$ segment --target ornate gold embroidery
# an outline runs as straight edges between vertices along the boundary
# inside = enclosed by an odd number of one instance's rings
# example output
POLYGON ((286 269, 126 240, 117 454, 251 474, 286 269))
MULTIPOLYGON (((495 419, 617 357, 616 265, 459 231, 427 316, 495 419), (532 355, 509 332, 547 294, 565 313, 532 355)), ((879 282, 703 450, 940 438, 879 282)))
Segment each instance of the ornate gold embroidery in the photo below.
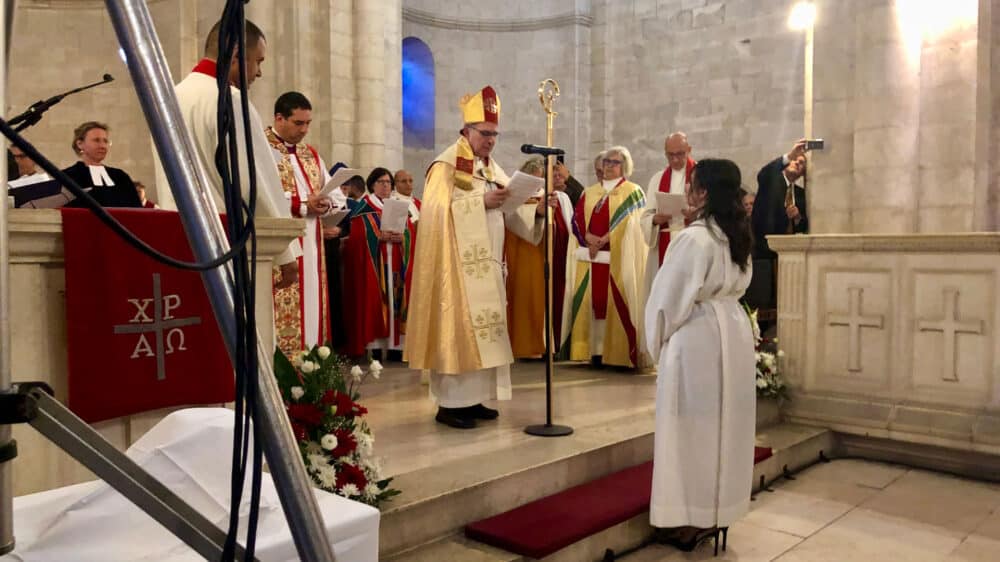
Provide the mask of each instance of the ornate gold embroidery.
POLYGON ((475 315, 473 327, 476 333, 478 339, 494 343, 506 335, 504 321, 501 313, 495 309, 486 308, 481 310, 475 315))
POLYGON ((467 276, 475 278, 479 280, 484 279, 492 270, 493 261, 491 253, 489 249, 474 243, 473 245, 463 251, 461 264, 467 276))

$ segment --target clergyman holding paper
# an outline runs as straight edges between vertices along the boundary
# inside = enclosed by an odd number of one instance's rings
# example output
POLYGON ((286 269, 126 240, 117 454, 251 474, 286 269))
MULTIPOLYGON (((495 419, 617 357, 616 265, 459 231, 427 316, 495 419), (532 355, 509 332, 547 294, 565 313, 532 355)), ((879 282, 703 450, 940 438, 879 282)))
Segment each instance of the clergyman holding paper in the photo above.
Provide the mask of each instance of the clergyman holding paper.
POLYGON ((513 212, 504 213, 500 208, 511 196, 505 187, 509 179, 491 155, 499 134, 500 99, 489 85, 473 95, 466 95, 460 103, 464 122, 459 140, 436 158, 427 172, 420 222, 420 239, 415 252, 412 287, 413 296, 405 358, 412 368, 430 370, 430 390, 439 406, 436 421, 452 427, 466 429, 475 427, 477 420, 497 419, 499 412, 482 404, 493 399, 511 399, 510 365, 513 360, 507 325, 503 254, 505 228, 537 245, 543 233, 543 216, 538 214, 539 206, 521 205, 513 212))

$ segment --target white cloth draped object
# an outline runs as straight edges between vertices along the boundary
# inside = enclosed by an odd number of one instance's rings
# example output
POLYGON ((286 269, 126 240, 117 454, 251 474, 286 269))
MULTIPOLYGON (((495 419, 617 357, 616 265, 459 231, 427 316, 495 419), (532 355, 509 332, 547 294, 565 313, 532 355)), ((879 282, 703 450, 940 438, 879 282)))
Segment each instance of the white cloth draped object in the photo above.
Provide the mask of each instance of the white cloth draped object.
MULTIPOLYGON (((130 562, 135 560, 169 562, 203 560, 193 550, 103 481, 94 481, 15 498, 14 518, 17 535, 16 551, 0 558, 0 562, 130 562)), ((232 441, 233 411, 222 408, 192 408, 171 413, 128 449, 127 455, 223 531, 228 525, 231 456, 227 447, 232 441)), ((380 514, 376 508, 314 488, 329 540, 339 562, 375 562, 378 557, 378 537, 380 514)), ((271 477, 267 472, 263 474, 256 556, 262 561, 294 561, 299 559, 271 477)), ((240 543, 245 543, 250 477, 245 482, 240 517, 240 543)))

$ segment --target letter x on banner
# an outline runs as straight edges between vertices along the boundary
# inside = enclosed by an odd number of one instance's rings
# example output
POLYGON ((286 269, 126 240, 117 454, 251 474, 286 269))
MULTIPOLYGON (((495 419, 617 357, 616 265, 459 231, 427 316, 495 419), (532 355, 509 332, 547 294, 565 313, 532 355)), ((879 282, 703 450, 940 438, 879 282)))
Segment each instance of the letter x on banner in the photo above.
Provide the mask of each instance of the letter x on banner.
MULTIPOLYGON (((234 399, 234 373, 199 273, 172 268, 154 261, 127 244, 86 209, 62 209, 65 262, 69 408, 88 423, 172 406, 226 403, 234 399)), ((158 250, 177 259, 192 261, 192 254, 177 213, 144 209, 113 209, 109 210, 127 228, 158 250)))

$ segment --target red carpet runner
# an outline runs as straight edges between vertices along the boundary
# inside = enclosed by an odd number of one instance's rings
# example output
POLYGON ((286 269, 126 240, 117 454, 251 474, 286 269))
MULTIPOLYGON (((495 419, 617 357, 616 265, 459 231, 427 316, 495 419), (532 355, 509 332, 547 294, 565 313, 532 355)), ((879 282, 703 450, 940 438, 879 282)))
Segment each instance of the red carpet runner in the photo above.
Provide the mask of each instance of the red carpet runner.
MULTIPOLYGON (((470 524, 465 529, 467 537, 520 555, 540 559, 576 542, 648 511, 651 492, 653 465, 650 461, 538 500, 502 514, 470 524)), ((772 456, 771 448, 755 447, 754 465, 772 456)))

